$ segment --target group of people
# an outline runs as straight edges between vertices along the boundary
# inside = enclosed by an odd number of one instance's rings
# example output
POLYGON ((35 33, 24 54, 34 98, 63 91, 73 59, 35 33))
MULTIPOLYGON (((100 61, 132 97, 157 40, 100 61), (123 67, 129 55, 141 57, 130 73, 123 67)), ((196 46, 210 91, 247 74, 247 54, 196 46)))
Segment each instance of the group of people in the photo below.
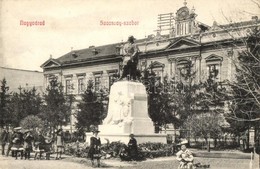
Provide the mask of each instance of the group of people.
MULTIPOLYGON (((26 130, 23 132, 21 132, 21 127, 14 128, 13 133, 9 133, 8 129, 4 128, 1 135, 2 155, 8 156, 10 151, 12 151, 12 156, 17 159, 19 152, 22 159, 30 159, 30 154, 33 150, 35 154, 34 159, 38 157, 41 159, 43 153, 47 154, 46 155, 46 159, 49 160, 50 158, 50 154, 53 148, 53 142, 56 146, 56 159, 61 159, 62 152, 64 151, 64 142, 63 133, 62 129, 57 130, 55 140, 50 137, 44 137, 40 132, 36 139, 32 134, 31 130, 26 130), (8 142, 8 147, 5 155, 5 147, 8 142)), ((187 149, 187 141, 180 142, 180 151, 176 152, 177 159, 179 162, 179 169, 187 168, 188 169, 193 169, 193 162, 194 158, 190 150, 187 149)), ((91 160, 93 166, 95 166, 94 161, 96 158, 97 162, 97 167, 100 167, 101 151, 101 141, 98 135, 100 131, 96 129, 92 131, 94 135, 90 139, 90 146, 88 156, 91 160)), ((122 150, 119 155, 122 160, 138 160, 138 151, 137 140, 135 139, 133 134, 130 134, 130 138, 128 144, 122 150)))
MULTIPOLYGON (((94 136, 90 137, 90 146, 88 154, 88 156, 91 160, 93 168, 95 165, 94 161, 96 158, 97 162, 97 167, 100 167, 101 152, 100 148, 101 146, 101 141, 98 135, 98 134, 100 131, 96 129, 95 129, 92 131, 94 136)), ((134 134, 130 134, 130 138, 127 146, 125 150, 127 151, 123 152, 122 152, 118 155, 120 155, 121 159, 124 158, 129 161, 130 160, 137 160, 138 154, 138 148, 136 139, 134 138, 134 134)))
MULTIPOLYGON (((180 143, 180 152, 179 150, 176 154, 177 157, 176 157, 179 162, 179 169, 192 169, 193 167, 193 162, 194 158, 192 152, 186 148, 188 143, 186 140, 180 143)), ((99 131, 96 129, 92 131, 94 136, 90 137, 90 148, 88 153, 88 157, 91 159, 92 165, 93 166, 95 166, 94 161, 96 158, 97 162, 97 167, 100 167, 101 150, 100 152, 101 143, 100 139, 98 136, 99 131)), ((134 137, 134 134, 130 134, 130 138, 128 143, 127 146, 123 147, 121 152, 119 154, 120 158, 125 161, 136 160, 134 161, 138 160, 138 148, 137 141, 134 137)))
POLYGON ((9 133, 8 128, 3 128, 2 134, 1 135, 2 155, 4 155, 9 156, 10 150, 12 153, 12 157, 18 158, 19 155, 21 159, 27 159, 29 160, 31 156, 31 152, 34 152, 34 159, 41 159, 43 154, 45 154, 45 158, 50 161, 50 156, 51 152, 56 152, 56 159, 61 159, 62 152, 64 151, 64 140, 63 133, 62 129, 58 129, 55 134, 55 137, 51 136, 51 134, 45 136, 44 137, 42 132, 32 133, 32 130, 23 130, 23 133, 21 127, 15 127, 12 132, 11 130, 9 133), (8 143, 7 152, 5 152, 6 146, 8 143), (54 146, 56 146, 56 150, 54 150, 54 146))

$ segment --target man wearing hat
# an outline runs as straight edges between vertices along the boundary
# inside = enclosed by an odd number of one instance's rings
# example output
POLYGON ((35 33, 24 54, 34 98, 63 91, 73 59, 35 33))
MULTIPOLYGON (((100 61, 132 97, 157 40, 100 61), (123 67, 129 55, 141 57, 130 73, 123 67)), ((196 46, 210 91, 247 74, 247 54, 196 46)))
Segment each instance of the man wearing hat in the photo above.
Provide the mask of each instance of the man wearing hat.
POLYGON ((193 167, 193 161, 194 159, 191 151, 188 150, 186 146, 189 143, 187 142, 189 141, 185 140, 180 143, 181 147, 181 150, 179 152, 178 151, 176 155, 177 157, 176 156, 177 159, 180 163, 178 168, 181 169, 187 167, 185 168, 192 169, 193 167))
POLYGON ((96 129, 93 129, 93 135, 90 139, 90 146, 88 154, 88 156, 91 160, 92 164, 93 167, 94 165, 94 159, 97 159, 97 164, 99 168, 100 166, 100 161, 101 155, 100 150, 101 142, 99 136, 98 138, 98 134, 100 131, 96 129))
POLYGON ((123 62, 123 71, 122 75, 119 80, 121 80, 129 75, 130 76, 130 80, 136 80, 137 76, 137 72, 138 56, 138 52, 139 50, 137 46, 134 42, 135 38, 133 36, 129 36, 128 38, 128 42, 124 45, 123 50, 123 57, 124 55, 123 62))
POLYGON ((8 140, 8 144, 9 142, 6 155, 8 158, 9 155, 10 150, 12 153, 12 157, 14 157, 14 151, 11 151, 11 149, 13 146, 13 139, 15 138, 15 134, 14 129, 13 127, 11 131, 10 129, 8 140))
POLYGON ((2 155, 5 155, 5 146, 8 141, 8 137, 9 135, 8 131, 6 127, 5 128, 4 126, 3 131, 1 135, 1 139, 2 149, 2 155))
POLYGON ((14 139, 12 140, 13 144, 13 148, 12 146, 11 150, 14 151, 14 155, 17 160, 18 154, 20 151, 21 157, 22 160, 24 153, 23 155, 24 150, 22 145, 24 140, 23 139, 23 133, 21 131, 22 128, 21 127, 18 127, 14 128, 14 139))

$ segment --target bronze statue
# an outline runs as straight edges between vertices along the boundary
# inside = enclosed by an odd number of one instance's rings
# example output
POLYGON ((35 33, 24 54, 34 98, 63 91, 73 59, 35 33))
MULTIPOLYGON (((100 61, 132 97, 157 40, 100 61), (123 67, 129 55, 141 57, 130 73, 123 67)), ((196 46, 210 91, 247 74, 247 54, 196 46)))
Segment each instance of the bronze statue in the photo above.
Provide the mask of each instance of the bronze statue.
POLYGON ((129 75, 130 80, 137 80, 137 76, 138 70, 137 72, 138 56, 138 52, 139 50, 137 46, 134 42, 135 38, 133 36, 129 36, 128 39, 128 43, 125 44, 123 48, 123 71, 122 75, 119 80, 121 80, 129 75))

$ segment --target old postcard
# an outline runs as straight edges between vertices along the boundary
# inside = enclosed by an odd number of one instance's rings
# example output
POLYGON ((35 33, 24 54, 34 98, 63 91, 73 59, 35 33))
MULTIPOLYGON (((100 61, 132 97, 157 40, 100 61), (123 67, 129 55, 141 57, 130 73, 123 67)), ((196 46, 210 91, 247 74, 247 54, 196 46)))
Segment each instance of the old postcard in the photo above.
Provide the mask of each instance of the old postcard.
POLYGON ((197 168, 226 169, 230 168, 245 169, 259 169, 260 133, 260 76, 260 47, 260 0, 254 0, 124 0, 21 0, 0 0, 0 122, 1 144, 0 169, 79 168, 91 168, 95 167, 110 168, 197 168))

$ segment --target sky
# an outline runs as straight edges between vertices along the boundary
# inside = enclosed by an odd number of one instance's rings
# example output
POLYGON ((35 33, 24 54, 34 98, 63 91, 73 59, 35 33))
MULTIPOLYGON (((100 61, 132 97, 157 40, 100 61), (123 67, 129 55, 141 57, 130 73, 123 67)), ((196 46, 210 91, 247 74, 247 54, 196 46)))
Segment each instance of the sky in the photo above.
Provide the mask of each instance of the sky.
MULTIPOLYGON (((41 65, 51 57, 57 58, 73 50, 88 48, 90 46, 97 46, 126 41, 128 36, 131 35, 138 39, 144 38, 145 36, 156 33, 158 14, 170 13, 171 12, 175 14, 178 9, 184 6, 184 0, 89 0, 24 0, 20 1, 16 0, 0 0, 0 66, 19 69, 42 71, 41 65), (114 21, 123 22, 134 21, 137 25, 102 25, 101 23, 107 21, 114 21), (41 22, 44 21, 44 25, 38 25, 28 26, 23 23, 28 22, 35 21, 41 22)), ((197 20, 210 26, 215 21, 220 24, 224 24, 231 20, 233 22, 249 20, 256 15, 260 18, 260 9, 254 2, 258 0, 186 0, 188 9, 194 7, 197 15, 197 20)))

